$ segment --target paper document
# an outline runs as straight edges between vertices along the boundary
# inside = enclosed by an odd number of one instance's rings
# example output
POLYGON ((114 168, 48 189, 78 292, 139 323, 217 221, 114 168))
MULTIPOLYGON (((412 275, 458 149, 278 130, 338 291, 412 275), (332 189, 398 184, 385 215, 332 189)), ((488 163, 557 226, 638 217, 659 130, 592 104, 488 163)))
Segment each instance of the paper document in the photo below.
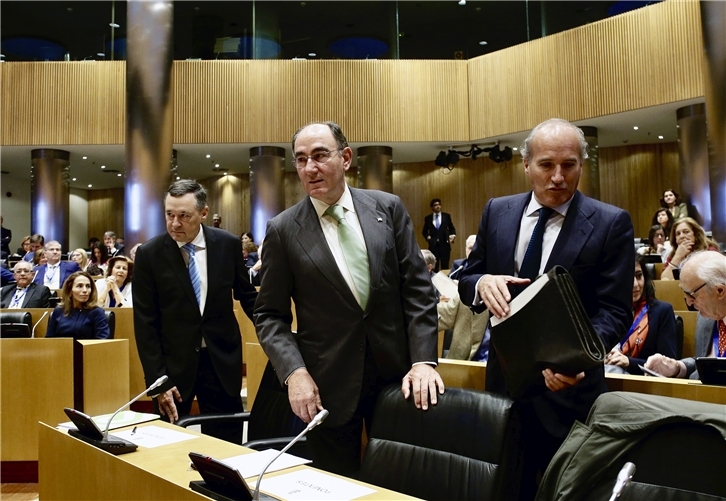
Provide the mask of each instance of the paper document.
POLYGON ((441 272, 439 272, 432 277, 432 281, 437 290, 439 291, 440 295, 452 299, 458 294, 458 285, 451 279, 448 276, 441 272))
MULTIPOLYGON (((116 415, 111 425, 110 430, 121 428, 146 422, 156 420, 160 418, 158 414, 143 413, 131 411, 122 411, 116 415)), ((92 417, 92 419, 102 432, 106 428, 108 421, 112 414, 106 414, 92 417)), ((69 422, 60 423, 57 428, 76 429, 76 427, 70 420, 69 422)))
POLYGON ((508 315, 501 318, 496 318, 493 314, 490 318, 490 320, 492 327, 500 324, 513 316, 532 300, 537 294, 550 280, 548 274, 543 274, 530 285, 509 303, 510 311, 508 315))
MULTIPOLYGON (((279 452, 273 449, 269 449, 256 453, 243 454, 219 461, 232 467, 238 470, 242 477, 246 478, 258 476, 262 470, 279 452)), ((309 460, 285 453, 281 456, 267 469, 267 473, 281 470, 312 462, 309 460)))
POLYGON ((197 438, 197 436, 192 434, 168 429, 157 426, 140 427, 134 430, 126 430, 112 434, 115 436, 131 442, 142 447, 149 448, 153 448, 197 438))
POLYGON ((306 469, 273 477, 264 476, 261 485, 261 490, 273 496, 290 501, 343 501, 355 499, 375 492, 375 490, 334 476, 318 472, 312 469, 306 469))

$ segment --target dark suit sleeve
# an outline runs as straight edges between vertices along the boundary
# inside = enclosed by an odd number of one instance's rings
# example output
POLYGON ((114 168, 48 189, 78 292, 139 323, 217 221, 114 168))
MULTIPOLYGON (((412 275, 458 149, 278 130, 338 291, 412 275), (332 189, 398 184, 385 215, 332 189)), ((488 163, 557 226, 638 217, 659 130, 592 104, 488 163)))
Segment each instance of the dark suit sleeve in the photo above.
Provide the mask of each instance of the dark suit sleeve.
POLYGON ((47 325, 46 338, 56 337, 56 331, 57 325, 59 321, 63 314, 62 308, 56 307, 51 314, 47 325))
POLYGON ((428 241, 433 227, 433 219, 431 215, 425 216, 424 223, 424 224, 422 232, 424 239, 428 241))
POLYGON ((95 307, 92 313, 91 320, 93 323, 94 335, 95 339, 108 339, 110 336, 110 330, 106 316, 104 310, 99 307, 95 307))
MULTIPOLYGON (((133 276, 134 312, 134 328, 137 348, 147 384, 149 385, 167 372, 162 350, 161 339, 157 286, 154 282, 153 268, 154 264, 150 249, 143 245, 137 251, 133 276)), ((157 389, 159 393, 166 391, 175 385, 171 380, 157 389)))
POLYGON ((451 235, 456 235, 456 230, 453 224, 453 221, 450 215, 450 214, 447 213, 448 231, 446 235, 447 237, 451 235))

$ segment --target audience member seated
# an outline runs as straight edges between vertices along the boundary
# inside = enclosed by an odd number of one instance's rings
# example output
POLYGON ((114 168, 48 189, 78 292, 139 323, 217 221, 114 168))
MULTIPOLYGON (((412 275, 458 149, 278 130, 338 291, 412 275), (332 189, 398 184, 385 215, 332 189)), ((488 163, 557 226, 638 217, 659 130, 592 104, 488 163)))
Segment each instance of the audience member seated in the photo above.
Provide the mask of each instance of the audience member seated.
POLYGON ((23 261, 19 261, 15 266, 13 272, 14 279, 16 283, 4 286, 0 292, 0 308, 49 308, 51 293, 47 286, 39 284, 33 283, 34 272, 30 263, 23 261))
MULTIPOLYGON (((421 251, 429 273, 430 277, 433 277, 435 274, 434 270, 436 266, 436 262, 437 260, 433 252, 427 249, 422 249, 421 251)), ((437 302, 442 301, 447 301, 451 298, 442 297, 438 289, 434 286, 432 281, 432 286, 434 289, 437 302)))
POLYGON ((124 255, 124 246, 118 243, 116 235, 113 231, 106 231, 103 238, 104 240, 104 245, 106 246, 109 257, 122 256, 124 255))
POLYGON ((92 276, 105 276, 108 265, 109 256, 108 255, 108 251, 105 245, 100 242, 96 242, 93 246, 91 251, 90 262, 86 271, 92 276))
POLYGON ((262 248, 263 243, 262 240, 258 248, 257 253, 258 258, 256 263, 250 268, 248 270, 249 275, 251 284, 256 287, 260 285, 260 277, 259 273, 261 269, 262 261, 261 262, 262 248))
POLYGON ((23 257, 31 250, 30 240, 31 236, 27 235, 21 240, 20 247, 16 250, 16 255, 23 257))
POLYGON ((49 320, 46 334, 46 338, 59 337, 71 337, 75 339, 106 339, 110 337, 110 331, 104 310, 97 306, 97 292, 91 277, 87 272, 78 271, 70 276, 65 282, 62 289, 63 303, 54 309, 49 320))
POLYGON ((243 232, 240 237, 243 247, 246 242, 256 243, 255 242, 252 233, 248 232, 243 232))
POLYGON ((686 204, 680 199, 679 194, 672 190, 668 189, 663 192, 663 197, 660 201, 661 207, 667 208, 673 218, 674 222, 689 216, 686 204))
POLYGON ((46 286, 51 289, 60 289, 62 285, 70 275, 77 271, 81 271, 79 265, 74 261, 61 261, 61 246, 59 242, 55 241, 49 241, 45 247, 45 252, 47 263, 41 265, 36 268, 37 273, 33 281, 46 286))
POLYGON ((5 287, 4 286, 15 282, 15 277, 14 279, 13 273, 4 267, 0 267, 0 272, 1 286, 5 287))
POLYGON ((458 282, 458 277, 465 268, 468 263, 468 258, 472 250, 476 240, 476 235, 469 235, 466 240, 465 245, 465 252, 466 258, 454 260, 452 264, 451 271, 449 274, 449 278, 458 282))
POLYGON ((670 240, 673 247, 665 262, 665 266, 661 275, 661 280, 670 280, 675 279, 673 269, 679 269, 684 260, 690 255, 695 252, 707 250, 719 250, 718 244, 706 236, 702 227, 693 219, 689 217, 685 217, 675 223, 671 231, 671 235, 670 240))
POLYGON ((685 295, 686 303, 699 311, 696 325, 695 340, 695 356, 679 360, 656 354, 648 358, 645 367, 668 377, 699 379, 695 362, 696 357, 726 357, 726 292, 726 256, 716 252, 698 252, 684 262, 679 284, 685 295))
POLYGON ((34 252, 31 261, 34 267, 42 266, 47 264, 47 260, 46 253, 45 249, 39 249, 34 252))
POLYGON ((110 259, 108 263, 108 269, 106 277, 95 282, 98 295, 98 303, 105 308, 114 307, 133 307, 132 294, 132 284, 133 262, 124 256, 117 256, 110 259))
POLYGON ((127 257, 129 257, 133 262, 135 259, 135 258, 137 250, 141 245, 140 243, 135 245, 131 248, 127 257))
POLYGON ((669 245, 673 245, 670 241, 670 236, 674 221, 673 217, 669 211, 665 208, 661 208, 656 211, 652 219, 652 225, 660 224, 664 228, 666 243, 669 245))
POLYGON ((73 261, 77 263, 81 271, 87 271, 89 263, 87 252, 83 248, 78 248, 71 252, 68 257, 68 261, 73 261))
POLYGON ((665 230, 659 223, 650 227, 648 238, 648 245, 637 249, 637 253, 640 255, 657 255, 662 257, 664 253, 669 252, 670 249, 666 250, 665 244, 666 244, 665 230))
POLYGON ((469 307, 461 303, 459 295, 457 294, 448 301, 440 301, 437 306, 438 316, 438 331, 452 329, 453 333, 450 346, 445 358, 460 360, 473 360, 481 344, 489 318, 488 310, 475 315, 469 307))
POLYGON ((88 243, 88 247, 86 250, 90 253, 92 253, 92 250, 96 243, 100 242, 100 240, 96 237, 90 237, 88 243))
POLYGON ((247 241, 242 244, 243 250, 243 256, 247 269, 251 268, 255 265, 258 260, 258 248, 252 241, 247 241))
POLYGON ((29 243, 31 248, 25 253, 23 260, 30 262, 34 262, 36 252, 44 248, 45 242, 44 237, 39 234, 35 234, 30 237, 29 243))
POLYGON ((644 260, 643 256, 637 256, 635 262, 632 299, 634 318, 632 325, 619 344, 612 348, 605 360, 606 372, 616 372, 642 375, 643 373, 639 366, 645 364, 647 358, 656 353, 672 358, 676 357, 676 329, 675 314, 673 308, 669 303, 658 301, 655 297, 655 288, 651 278, 645 271, 644 260))

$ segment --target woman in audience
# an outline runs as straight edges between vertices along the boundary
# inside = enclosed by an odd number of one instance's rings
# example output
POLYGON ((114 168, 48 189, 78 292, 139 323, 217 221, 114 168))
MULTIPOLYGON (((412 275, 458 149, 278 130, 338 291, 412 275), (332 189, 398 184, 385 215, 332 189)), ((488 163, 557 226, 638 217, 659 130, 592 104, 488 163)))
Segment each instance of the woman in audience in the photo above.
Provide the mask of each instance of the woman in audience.
POLYGON ((97 292, 90 275, 82 270, 70 275, 63 284, 62 291, 63 303, 54 309, 48 322, 46 337, 72 337, 76 339, 106 339, 110 337, 110 331, 104 310, 97 306, 97 292))
POLYGON ((79 248, 73 251, 69 254, 68 259, 77 262, 82 272, 83 271, 86 271, 89 263, 87 253, 85 249, 79 248))
POLYGON ((678 194, 672 190, 668 189, 663 192, 663 197, 660 201, 662 207, 667 208, 672 216, 674 221, 681 219, 688 216, 688 212, 686 204, 682 202, 678 194))
POLYGON ((250 242, 254 244, 254 239, 253 235, 249 232, 242 233, 240 237, 243 247, 246 242, 250 242))
POLYGON ((665 262, 665 266, 661 275, 661 280, 671 280, 675 278, 672 270, 680 269, 681 264, 691 253, 706 250, 719 250, 718 244, 706 236, 702 227, 693 219, 689 217, 685 217, 675 223, 671 231, 671 235, 670 240, 673 247, 665 262))
POLYGON ((258 260, 258 247, 252 241, 248 241, 242 243, 243 251, 243 256, 247 269, 251 268, 255 265, 258 260))
POLYGON ((107 247, 101 242, 97 242, 92 246, 91 251, 90 262, 87 270, 90 275, 95 276, 104 276, 108 266, 108 261, 109 259, 107 247))
POLYGON ((657 255, 662 256, 665 251, 665 230, 659 223, 651 227, 649 231, 648 241, 648 245, 640 248, 636 251, 641 255, 657 255))
POLYGON ((630 328, 621 341, 608 354, 605 360, 607 372, 625 372, 636 375, 643 375, 638 365, 644 365, 648 357, 656 353, 672 358, 677 358, 676 353, 676 325, 673 307, 669 303, 658 301, 655 297, 655 287, 650 277, 645 270, 644 260, 643 256, 637 256, 635 262, 632 298, 633 313, 634 319, 630 328))
POLYGON ((670 240, 669 239, 673 223, 673 218, 670 212, 666 208, 662 208, 657 210, 652 219, 652 225, 660 224, 664 228, 665 232, 666 241, 670 240))
POLYGON ((108 261, 108 270, 105 278, 97 280, 95 283, 98 293, 98 303, 106 308, 113 307, 133 307, 132 294, 132 284, 133 262, 124 256, 115 256, 108 261))
POLYGON ((35 267, 47 264, 47 259, 45 255, 45 249, 41 248, 41 249, 36 250, 33 256, 33 262, 32 260, 34 267, 35 267))
POLYGON ((20 246, 17 250, 16 255, 21 256, 21 257, 26 255, 31 249, 30 240, 30 235, 28 235, 22 238, 20 246))

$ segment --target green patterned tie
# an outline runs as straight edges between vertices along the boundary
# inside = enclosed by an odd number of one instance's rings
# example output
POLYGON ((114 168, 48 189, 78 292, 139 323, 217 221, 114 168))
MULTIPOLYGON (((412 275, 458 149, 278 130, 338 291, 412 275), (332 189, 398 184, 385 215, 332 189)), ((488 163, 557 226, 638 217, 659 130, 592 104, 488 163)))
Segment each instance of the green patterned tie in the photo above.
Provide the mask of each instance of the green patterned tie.
POLYGON ((362 241, 356 233, 346 221, 343 207, 336 205, 332 205, 326 210, 325 214, 330 216, 338 222, 338 238, 346 263, 351 274, 360 299, 360 306, 364 311, 368 302, 370 283, 368 257, 362 241))

